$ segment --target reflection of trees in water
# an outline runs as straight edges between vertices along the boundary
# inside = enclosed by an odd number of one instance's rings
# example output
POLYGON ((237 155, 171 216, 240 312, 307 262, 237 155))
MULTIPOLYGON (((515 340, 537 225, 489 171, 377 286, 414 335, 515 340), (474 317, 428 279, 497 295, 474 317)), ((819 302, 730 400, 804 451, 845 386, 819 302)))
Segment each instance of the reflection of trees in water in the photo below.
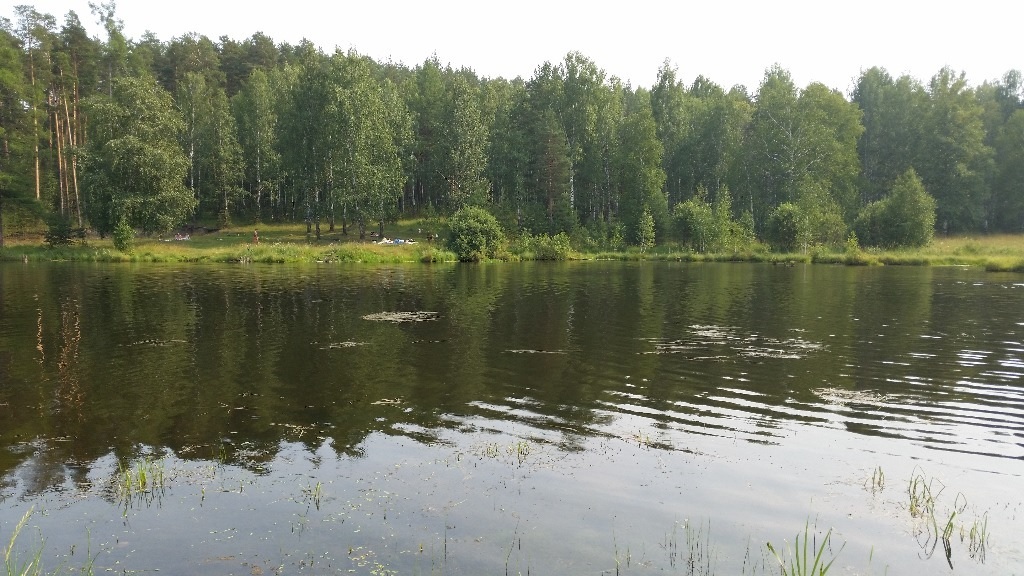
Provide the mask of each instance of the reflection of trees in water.
POLYGON ((299 443, 312 453, 328 443, 340 455, 359 458, 367 437, 375 433, 405 436, 423 444, 448 441, 448 432, 530 430, 568 450, 583 449, 587 439, 636 422, 672 434, 746 432, 748 440, 774 435, 783 421, 828 421, 834 411, 814 389, 875 386, 880 357, 920 350, 922 329, 953 330, 986 315, 977 308, 932 308, 932 302, 957 296, 933 294, 932 272, 849 268, 597 263, 384 267, 118 267, 41 266, 23 274, 0 276, 6 327, 0 338, 0 407, 5 419, 0 434, 9 450, 0 452, 0 472, 7 478, 15 469, 24 486, 34 490, 86 479, 89 464, 110 455, 127 462, 144 446, 166 448, 183 458, 226 461, 261 474, 286 443, 299 443), (785 358, 735 355, 714 361, 687 352, 655 354, 659 346, 698 346, 696 326, 707 326, 762 347, 789 342, 823 343, 825 347, 785 358), (366 320, 364 316, 384 312, 437 312, 436 320, 398 323, 366 320))
POLYGON ((60 308, 60 329, 59 350, 57 360, 58 382, 58 389, 55 395, 58 402, 57 410, 67 409, 75 411, 75 416, 79 421, 85 417, 82 411, 84 395, 79 378, 78 358, 81 341, 81 314, 80 305, 78 299, 63 298, 60 308))

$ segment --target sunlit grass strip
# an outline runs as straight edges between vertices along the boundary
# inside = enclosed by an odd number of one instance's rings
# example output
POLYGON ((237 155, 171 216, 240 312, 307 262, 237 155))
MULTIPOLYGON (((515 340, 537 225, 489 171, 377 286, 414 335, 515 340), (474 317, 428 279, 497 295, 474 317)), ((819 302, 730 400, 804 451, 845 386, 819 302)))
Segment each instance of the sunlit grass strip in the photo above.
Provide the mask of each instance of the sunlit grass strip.
MULTIPOLYGON (((11 261, 151 262, 182 263, 314 263, 349 262, 368 263, 451 262, 457 259, 441 242, 425 242, 426 235, 440 232, 441 222, 431 220, 404 220, 388 227, 388 236, 419 240, 418 244, 380 245, 359 237, 352 229, 347 235, 337 230, 322 233, 320 241, 306 233, 302 223, 274 224, 230 228, 208 233, 197 232, 186 241, 139 237, 133 255, 126 255, 114 249, 110 239, 91 238, 83 244, 53 249, 43 245, 41 233, 30 237, 7 238, 7 247, 0 250, 0 260, 11 261), (252 230, 259 227, 259 244, 252 242, 252 230)), ((891 250, 868 248, 849 250, 818 247, 799 253, 774 253, 759 245, 718 253, 695 253, 671 242, 644 252, 634 249, 580 253, 571 250, 559 255, 571 260, 663 261, 696 262, 769 262, 778 264, 818 263, 857 266, 886 265, 914 266, 943 265, 978 266, 990 271, 1024 272, 1024 235, 939 237, 927 246, 915 249, 891 250)), ((525 249, 519 254, 508 253, 505 259, 516 261, 550 258, 525 249)))
POLYGON ((344 244, 323 246, 285 243, 269 245, 234 247, 193 248, 180 245, 162 246, 157 244, 141 243, 131 256, 110 248, 89 246, 54 249, 26 246, 4 251, 0 258, 7 261, 58 262, 62 261, 116 263, 259 263, 270 264, 293 263, 354 263, 391 264, 421 262, 452 262, 456 260, 454 254, 434 247, 406 246, 379 246, 372 244, 344 244))
POLYGON ((992 272, 1015 272, 1019 273, 1024 272, 1024 258, 989 258, 985 264, 985 270, 992 272))

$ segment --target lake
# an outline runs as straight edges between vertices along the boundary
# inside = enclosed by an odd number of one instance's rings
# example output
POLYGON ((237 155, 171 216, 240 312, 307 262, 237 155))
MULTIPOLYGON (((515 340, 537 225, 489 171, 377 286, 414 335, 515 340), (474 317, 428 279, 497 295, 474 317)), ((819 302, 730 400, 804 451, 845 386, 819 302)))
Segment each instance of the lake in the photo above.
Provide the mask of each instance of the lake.
POLYGON ((45 568, 177 574, 771 574, 780 570, 766 543, 788 558, 796 538, 823 548, 833 574, 1023 574, 1024 551, 1024 277, 959 267, 867 268, 809 265, 574 262, 466 265, 346 266, 3 264, 0 270, 0 541, 6 545, 20 519, 29 516, 14 545, 23 560, 40 551, 45 568))

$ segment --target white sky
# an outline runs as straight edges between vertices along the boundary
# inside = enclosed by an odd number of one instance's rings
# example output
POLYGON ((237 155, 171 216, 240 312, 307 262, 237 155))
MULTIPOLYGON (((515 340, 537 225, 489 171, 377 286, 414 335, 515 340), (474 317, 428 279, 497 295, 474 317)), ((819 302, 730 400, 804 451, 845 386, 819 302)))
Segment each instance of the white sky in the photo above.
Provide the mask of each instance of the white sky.
MULTIPOLYGON (((201 0, 118 0, 117 11, 128 37, 137 39, 149 29, 163 41, 194 31, 216 40, 223 34, 240 41, 259 30, 277 42, 297 43, 305 37, 326 50, 353 48, 379 61, 392 60, 412 67, 436 53, 442 64, 472 68, 480 76, 528 79, 543 61, 560 62, 570 50, 580 51, 608 73, 639 86, 652 87, 661 63, 668 57, 687 84, 699 73, 726 88, 740 83, 755 93, 766 69, 776 62, 789 71, 800 88, 815 80, 848 94, 861 70, 878 65, 895 76, 907 73, 926 83, 944 64, 965 73, 972 85, 999 78, 1009 69, 1024 69, 1024 52, 1020 48, 1020 25, 1024 5, 1014 0, 978 0, 954 5, 947 0, 859 0, 847 3, 824 0, 627 0, 614 3, 572 0, 523 0, 499 3, 465 0, 290 0, 285 2, 201 0)), ((14 0, 55 16, 60 24, 67 10, 74 10, 93 35, 101 33, 85 0, 14 0)), ((13 19, 13 8, 5 8, 0 14, 13 19)))

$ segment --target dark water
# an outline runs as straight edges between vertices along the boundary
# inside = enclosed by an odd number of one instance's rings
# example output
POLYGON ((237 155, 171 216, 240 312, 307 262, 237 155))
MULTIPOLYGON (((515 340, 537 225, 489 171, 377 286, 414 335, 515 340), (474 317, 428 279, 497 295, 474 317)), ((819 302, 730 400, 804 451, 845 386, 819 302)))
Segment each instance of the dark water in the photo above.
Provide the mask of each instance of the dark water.
POLYGON ((91 556, 95 571, 201 574, 340 573, 375 574, 777 574, 765 541, 782 550, 806 529, 819 541, 831 527, 832 574, 1023 574, 1024 553, 1024 277, 957 268, 855 268, 810 266, 573 263, 436 266, 210 266, 0 265, 0 542, 6 543, 18 520, 32 511, 16 549, 43 549, 46 567, 81 567, 91 556), (144 491, 123 489, 120 470, 142 462, 164 473, 161 483, 144 491), (931 490, 932 512, 914 515, 914 505, 923 485, 931 490))

